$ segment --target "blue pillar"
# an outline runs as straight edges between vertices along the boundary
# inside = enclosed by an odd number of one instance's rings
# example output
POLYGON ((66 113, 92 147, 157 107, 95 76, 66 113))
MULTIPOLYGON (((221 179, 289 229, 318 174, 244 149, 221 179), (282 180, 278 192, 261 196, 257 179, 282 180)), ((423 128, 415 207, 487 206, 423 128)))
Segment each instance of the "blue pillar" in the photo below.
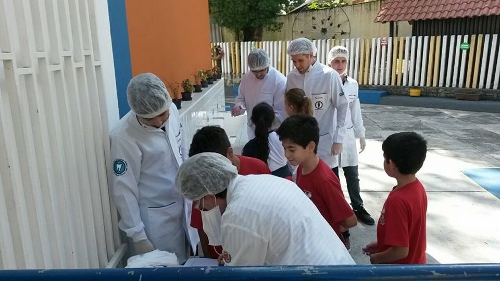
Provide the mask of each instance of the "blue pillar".
POLYGON ((124 116, 130 109, 126 96, 126 91, 128 83, 132 77, 131 59, 129 41, 127 21, 126 8, 125 0, 108 0, 108 10, 110 22, 112 45, 114 60, 115 74, 117 94, 120 118, 124 116))

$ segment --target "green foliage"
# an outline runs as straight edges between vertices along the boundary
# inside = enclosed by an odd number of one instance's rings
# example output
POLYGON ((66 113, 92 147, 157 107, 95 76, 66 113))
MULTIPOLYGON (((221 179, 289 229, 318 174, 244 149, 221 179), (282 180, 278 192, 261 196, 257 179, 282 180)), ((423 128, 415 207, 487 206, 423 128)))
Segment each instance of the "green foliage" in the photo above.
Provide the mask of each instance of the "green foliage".
POLYGON ((306 1, 304 0, 289 0, 289 2, 288 4, 284 6, 283 10, 287 13, 288 13, 298 7, 306 1))
POLYGON ((321 2, 319 2, 317 1, 310 4, 308 7, 309 10, 313 10, 330 9, 334 8, 349 5, 342 0, 325 0, 321 2))
POLYGON ((280 30, 283 24, 277 20, 279 14, 283 12, 283 8, 289 5, 289 0, 209 0, 210 14, 218 25, 231 29, 236 33, 246 30, 263 28, 267 28, 269 30, 280 30))

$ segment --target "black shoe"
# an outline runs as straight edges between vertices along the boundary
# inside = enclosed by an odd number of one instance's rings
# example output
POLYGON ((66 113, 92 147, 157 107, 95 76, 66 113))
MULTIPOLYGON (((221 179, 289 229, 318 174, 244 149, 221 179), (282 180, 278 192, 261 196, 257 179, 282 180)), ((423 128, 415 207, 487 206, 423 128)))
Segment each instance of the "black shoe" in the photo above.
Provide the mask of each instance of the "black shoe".
POLYGON ((374 219, 371 217, 369 213, 365 210, 363 206, 358 207, 358 208, 353 210, 358 220, 359 221, 365 224, 370 225, 374 225, 375 223, 374 219))

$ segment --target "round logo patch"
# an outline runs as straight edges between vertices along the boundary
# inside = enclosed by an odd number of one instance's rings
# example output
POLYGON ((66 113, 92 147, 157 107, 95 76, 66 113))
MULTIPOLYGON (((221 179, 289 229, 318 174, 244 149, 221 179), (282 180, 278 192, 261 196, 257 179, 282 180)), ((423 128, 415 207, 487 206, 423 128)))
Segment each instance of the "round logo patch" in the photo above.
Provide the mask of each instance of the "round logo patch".
POLYGON ((115 175, 119 176, 124 174, 127 170, 127 162, 122 159, 115 159, 113 163, 113 171, 115 175))

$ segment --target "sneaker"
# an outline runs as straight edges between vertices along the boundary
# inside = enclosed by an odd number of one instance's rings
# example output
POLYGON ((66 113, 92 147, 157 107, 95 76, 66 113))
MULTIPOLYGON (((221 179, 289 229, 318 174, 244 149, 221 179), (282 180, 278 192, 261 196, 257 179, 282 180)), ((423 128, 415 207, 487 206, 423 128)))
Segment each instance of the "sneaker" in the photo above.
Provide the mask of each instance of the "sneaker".
POLYGON ((374 219, 371 217, 369 213, 365 210, 363 206, 358 207, 358 208, 353 210, 358 220, 359 221, 365 224, 370 225, 374 225, 375 223, 374 219))
POLYGON ((351 250, 350 239, 347 237, 346 239, 344 236, 344 244, 346 248, 350 253, 351 250))

